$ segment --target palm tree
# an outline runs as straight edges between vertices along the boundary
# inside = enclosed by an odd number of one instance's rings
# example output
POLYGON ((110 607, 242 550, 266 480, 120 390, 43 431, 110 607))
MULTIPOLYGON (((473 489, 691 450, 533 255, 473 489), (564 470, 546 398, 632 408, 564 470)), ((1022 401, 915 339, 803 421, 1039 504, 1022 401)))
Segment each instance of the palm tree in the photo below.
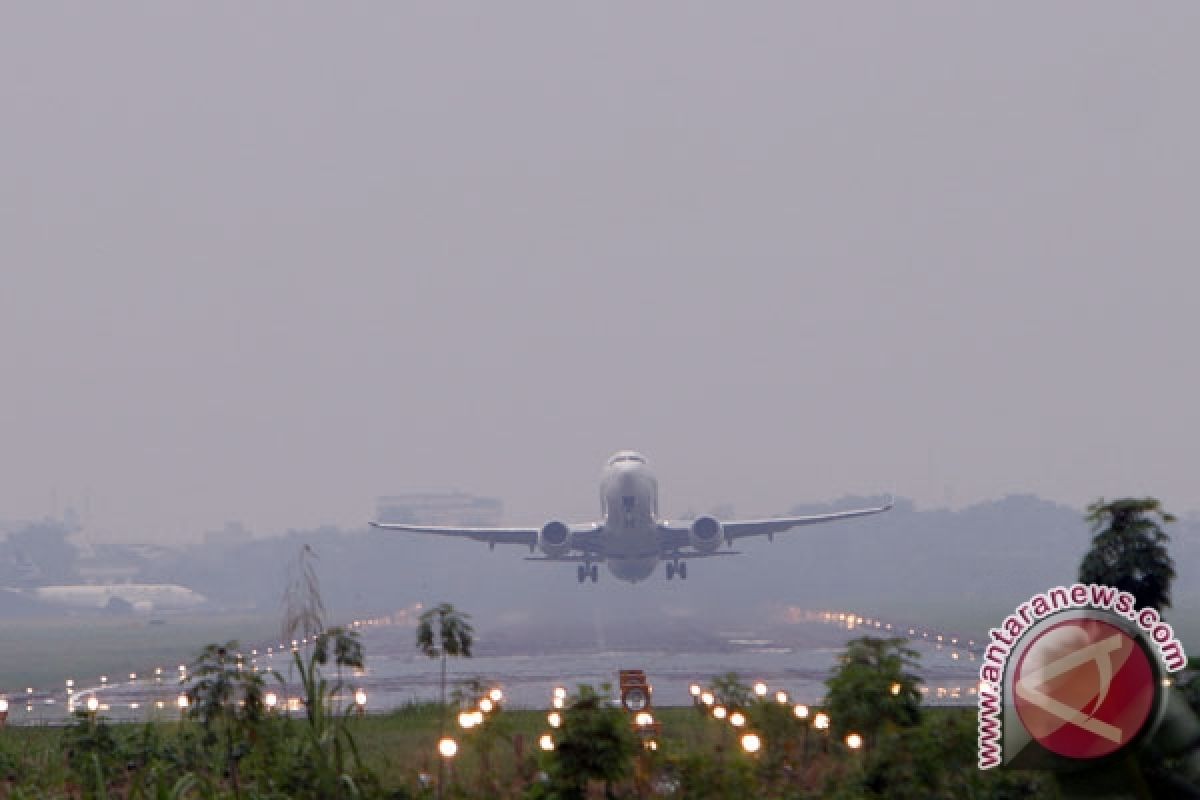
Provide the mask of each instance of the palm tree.
POLYGON ((1161 526, 1175 521, 1175 517, 1164 511, 1156 498, 1120 498, 1107 503, 1102 499, 1088 506, 1086 519, 1094 532, 1091 548, 1080 564, 1079 578, 1081 582, 1107 585, 1133 594, 1139 608, 1148 606, 1160 610, 1170 606, 1170 586, 1175 576, 1174 564, 1167 551, 1168 536, 1161 526))
MULTIPOLYGON (((416 645, 428 658, 441 658, 439 737, 439 741, 444 737, 446 710, 446 679, 447 657, 471 657, 471 648, 473 641, 473 629, 469 622, 469 614, 457 611, 451 604, 443 603, 420 615, 416 636, 416 645)), ((444 759, 439 759, 438 797, 441 797, 444 759)))

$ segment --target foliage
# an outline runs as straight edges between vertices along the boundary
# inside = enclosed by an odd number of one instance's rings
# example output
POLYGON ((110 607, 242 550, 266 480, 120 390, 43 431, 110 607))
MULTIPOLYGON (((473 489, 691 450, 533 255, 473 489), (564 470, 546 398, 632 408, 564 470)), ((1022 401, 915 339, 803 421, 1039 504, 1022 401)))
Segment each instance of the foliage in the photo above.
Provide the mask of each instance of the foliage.
POLYGON ((189 669, 192 683, 187 692, 189 717, 201 719, 205 734, 205 743, 210 745, 220 743, 224 752, 224 771, 228 772, 236 794, 240 787, 239 763, 250 750, 264 717, 264 678, 260 673, 244 668, 237 641, 207 645, 189 669))
POLYGON ((1053 797, 1056 793, 1048 777, 1005 770, 980 771, 976 767, 977 728, 972 714, 930 714, 923 724, 882 734, 875 751, 864 754, 865 762, 860 769, 843 773, 827 787, 826 796, 840 800, 957 800, 962 797, 980 800, 1012 800, 1053 797))
POLYGON ((1170 606, 1170 586, 1175 577, 1174 563, 1167 550, 1169 538, 1161 526, 1174 522, 1176 517, 1164 511, 1156 498, 1124 498, 1105 503, 1102 498, 1088 507, 1086 518, 1094 533, 1091 548, 1082 560, 1079 571, 1080 582, 1108 585, 1133 594, 1139 608, 1149 606, 1161 611, 1170 606))
POLYGON ((743 682, 739 674, 735 672, 729 672, 712 679, 711 689, 717 702, 729 708, 745 708, 753 701, 754 697, 751 687, 743 682))
POLYGON ((326 613, 314 564, 317 557, 310 545, 304 543, 287 568, 287 582, 283 599, 284 613, 281 631, 281 640, 286 641, 317 634, 324 630, 326 613))
POLYGON ((580 685, 576 695, 571 697, 564 711, 562 724, 556 736, 556 747, 549 761, 549 786, 552 796, 566 800, 585 797, 587 782, 591 780, 604 781, 606 797, 612 797, 612 784, 630 775, 638 745, 626 713, 589 685, 580 685))
POLYGON ((873 744, 881 730, 888 727, 910 727, 917 724, 920 718, 919 679, 916 675, 918 652, 906 646, 906 639, 867 636, 848 641, 846 651, 839 657, 840 665, 826 683, 828 689, 827 702, 831 731, 839 739, 851 731, 863 735, 868 745, 873 744))
MULTIPOLYGON (((473 642, 474 630, 469 622, 470 616, 455 609, 452 604, 442 603, 420 615, 416 632, 416 646, 423 654, 432 659, 437 658, 441 659, 440 703, 445 708, 446 688, 446 669, 447 657, 471 657, 471 649, 473 642)), ((439 735, 444 731, 444 712, 443 725, 439 735)))

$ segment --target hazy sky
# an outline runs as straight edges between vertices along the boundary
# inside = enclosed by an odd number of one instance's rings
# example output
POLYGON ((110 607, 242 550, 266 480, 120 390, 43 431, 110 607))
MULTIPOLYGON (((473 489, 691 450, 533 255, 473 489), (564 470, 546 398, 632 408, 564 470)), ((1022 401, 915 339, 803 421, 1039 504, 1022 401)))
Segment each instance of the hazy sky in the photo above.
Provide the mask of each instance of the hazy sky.
POLYGON ((1101 494, 1155 493, 1177 512, 1200 508, 1197 352, 1200 224, 1199 6, 1191 3, 923 4, 424 4, 208 3, 76 4, 4 3, 0 21, 0 518, 34 518, 89 496, 94 534, 168 542, 238 518, 259 532, 369 519, 375 495, 410 488, 456 488, 504 498, 512 522, 595 516, 598 468, 619 447, 643 449, 657 468, 666 513, 730 503, 745 515, 778 512, 796 503, 893 489, 925 506, 958 505, 1024 490, 1079 506, 1101 494))

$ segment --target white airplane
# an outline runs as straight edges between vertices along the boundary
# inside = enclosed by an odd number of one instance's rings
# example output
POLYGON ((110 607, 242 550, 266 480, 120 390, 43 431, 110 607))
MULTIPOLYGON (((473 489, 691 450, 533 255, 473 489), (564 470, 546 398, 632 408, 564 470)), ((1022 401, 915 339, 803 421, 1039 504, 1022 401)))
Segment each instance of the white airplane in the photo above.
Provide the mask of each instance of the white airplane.
POLYGON ((598 563, 605 563, 615 578, 636 584, 652 575, 659 561, 666 561, 666 578, 686 579, 688 559, 737 554, 731 550, 719 550, 723 540, 730 548, 735 540, 762 534, 773 540, 774 534, 799 526, 882 513, 892 508, 890 499, 884 506, 816 515, 722 522, 711 516, 701 516, 687 523, 673 523, 658 517, 658 485, 643 456, 635 451, 620 451, 609 459, 601 477, 600 495, 603 520, 588 525, 568 525, 555 519, 538 528, 453 527, 371 522, 379 529, 467 538, 488 543, 493 550, 496 544, 517 544, 542 550, 543 556, 525 560, 577 563, 577 581, 598 581, 598 563))
POLYGON ((23 590, 7 590, 27 595, 47 605, 69 608, 88 609, 104 609, 115 600, 123 601, 140 613, 149 613, 155 611, 179 611, 197 608, 207 602, 204 596, 186 587, 170 584, 87 584, 44 586, 23 590))

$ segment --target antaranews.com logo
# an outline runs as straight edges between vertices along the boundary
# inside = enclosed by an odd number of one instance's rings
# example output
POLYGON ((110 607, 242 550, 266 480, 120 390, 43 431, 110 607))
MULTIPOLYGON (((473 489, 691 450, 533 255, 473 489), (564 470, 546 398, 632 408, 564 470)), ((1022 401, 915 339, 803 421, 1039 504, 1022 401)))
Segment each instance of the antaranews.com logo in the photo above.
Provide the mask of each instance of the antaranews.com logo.
POLYGON ((1034 769, 1072 769, 1082 762, 1112 755, 1142 741, 1162 720, 1166 674, 1186 667, 1187 658, 1172 629, 1152 607, 1137 609, 1132 594, 1095 583, 1051 588, 1020 605, 1000 626, 991 630, 980 670, 979 701, 979 768, 990 769, 1002 764, 1034 769))

